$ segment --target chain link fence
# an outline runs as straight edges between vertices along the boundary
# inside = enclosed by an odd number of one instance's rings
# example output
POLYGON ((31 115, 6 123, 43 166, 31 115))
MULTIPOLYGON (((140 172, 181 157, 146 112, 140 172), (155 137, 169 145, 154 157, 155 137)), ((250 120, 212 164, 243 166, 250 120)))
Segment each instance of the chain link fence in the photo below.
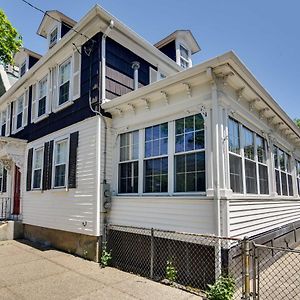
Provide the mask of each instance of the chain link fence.
POLYGON ((281 248, 277 247, 262 245, 258 245, 254 243, 253 246, 253 264, 252 268, 254 272, 253 289, 253 299, 256 300, 260 299, 263 300, 276 299, 293 300, 300 299, 300 251, 296 249, 281 248))
POLYGON ((115 225, 107 225, 106 230, 107 249, 111 250, 112 256, 111 265, 125 271, 130 272, 162 282, 169 283, 174 281, 176 286, 190 291, 200 295, 204 295, 204 291, 208 289, 208 284, 213 284, 220 275, 232 277, 235 281, 236 289, 235 299, 241 299, 243 290, 243 283, 242 278, 243 268, 242 241, 237 239, 223 238, 212 236, 177 232, 154 229, 139 228, 115 225))

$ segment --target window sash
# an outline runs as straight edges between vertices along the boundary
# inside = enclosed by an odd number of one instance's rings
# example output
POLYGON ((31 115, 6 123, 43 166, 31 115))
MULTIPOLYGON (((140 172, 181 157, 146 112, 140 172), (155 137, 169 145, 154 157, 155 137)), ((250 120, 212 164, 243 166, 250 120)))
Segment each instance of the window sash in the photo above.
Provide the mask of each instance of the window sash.
POLYGON ((59 85, 58 102, 58 106, 63 104, 67 102, 71 99, 71 58, 69 58, 69 59, 59 66, 59 70, 58 81, 59 85))
POLYGON ((66 187, 68 158, 68 139, 64 139, 55 142, 54 161, 54 170, 53 187, 55 188, 59 188, 66 187))
POLYGON ((266 140, 255 132, 249 129, 237 121, 230 117, 229 116, 228 125, 228 139, 229 161, 230 185, 233 193, 244 194, 257 194, 264 195, 269 194, 269 179, 268 172, 263 171, 263 168, 269 168, 267 162, 266 140), (233 165, 239 163, 238 166, 233 165))
POLYGON ((43 158, 44 150, 43 148, 39 148, 34 150, 33 158, 32 179, 32 189, 41 189, 42 180, 43 164, 43 158))

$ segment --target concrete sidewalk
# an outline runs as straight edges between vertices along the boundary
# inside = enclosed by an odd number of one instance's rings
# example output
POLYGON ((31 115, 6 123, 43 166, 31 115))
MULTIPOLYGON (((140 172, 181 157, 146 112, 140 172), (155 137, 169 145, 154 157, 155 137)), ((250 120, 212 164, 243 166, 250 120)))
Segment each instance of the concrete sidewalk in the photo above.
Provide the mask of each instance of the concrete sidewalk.
POLYGON ((70 299, 158 299, 191 299, 200 300, 201 298, 183 291, 157 283, 138 276, 123 272, 113 268, 100 269, 98 264, 61 252, 50 249, 38 249, 33 247, 25 242, 11 241, 0 242, 0 299, 10 300, 11 299, 61 299, 65 300, 70 299))

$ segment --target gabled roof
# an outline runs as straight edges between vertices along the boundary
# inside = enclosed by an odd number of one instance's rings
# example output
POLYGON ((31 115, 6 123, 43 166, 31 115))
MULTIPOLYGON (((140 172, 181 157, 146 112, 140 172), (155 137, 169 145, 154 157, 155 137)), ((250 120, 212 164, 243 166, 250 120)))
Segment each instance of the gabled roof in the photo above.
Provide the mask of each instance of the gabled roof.
POLYGON ((23 47, 15 54, 14 58, 15 62, 18 66, 20 64, 24 61, 24 57, 27 55, 34 57, 38 59, 39 59, 43 56, 35 52, 24 47, 23 47))
POLYGON ((56 19, 69 25, 73 27, 77 22, 71 18, 60 12, 56 10, 48 10, 50 11, 46 11, 40 24, 38 29, 37 34, 45 38, 47 37, 47 32, 46 30, 50 24, 52 22, 56 19))
POLYGON ((159 49, 177 38, 181 38, 187 41, 188 42, 191 49, 192 54, 194 54, 200 51, 201 49, 198 43, 190 30, 177 30, 175 31, 166 37, 155 44, 153 45, 159 49))

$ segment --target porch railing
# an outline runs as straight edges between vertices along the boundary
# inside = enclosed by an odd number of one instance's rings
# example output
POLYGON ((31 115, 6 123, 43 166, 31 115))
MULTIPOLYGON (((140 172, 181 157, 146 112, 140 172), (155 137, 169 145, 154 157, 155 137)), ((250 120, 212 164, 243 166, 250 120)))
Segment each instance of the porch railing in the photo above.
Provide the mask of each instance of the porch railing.
POLYGON ((0 197, 0 220, 4 221, 9 219, 10 218, 11 206, 11 199, 8 197, 0 197))

